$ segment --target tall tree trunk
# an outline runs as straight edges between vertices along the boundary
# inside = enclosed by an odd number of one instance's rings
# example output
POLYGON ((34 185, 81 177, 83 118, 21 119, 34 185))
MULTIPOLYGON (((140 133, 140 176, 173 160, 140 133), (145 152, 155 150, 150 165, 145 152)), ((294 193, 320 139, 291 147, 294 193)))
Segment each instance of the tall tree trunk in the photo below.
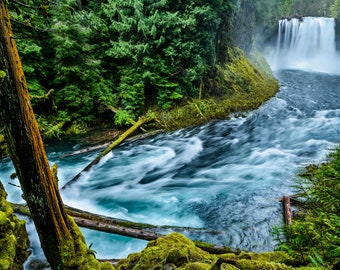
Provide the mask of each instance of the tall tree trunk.
POLYGON ((9 147, 10 155, 12 160, 22 188, 23 194, 31 213, 46 257, 53 269, 70 269, 63 263, 65 259, 63 250, 67 242, 68 252, 73 253, 69 246, 73 245, 74 253, 76 249, 74 242, 75 234, 74 229, 74 225, 67 215, 56 183, 50 169, 43 144, 30 101, 27 85, 11 27, 9 14, 6 0, 0 0, 0 112, 0 129, 4 129, 4 133, 9 147))

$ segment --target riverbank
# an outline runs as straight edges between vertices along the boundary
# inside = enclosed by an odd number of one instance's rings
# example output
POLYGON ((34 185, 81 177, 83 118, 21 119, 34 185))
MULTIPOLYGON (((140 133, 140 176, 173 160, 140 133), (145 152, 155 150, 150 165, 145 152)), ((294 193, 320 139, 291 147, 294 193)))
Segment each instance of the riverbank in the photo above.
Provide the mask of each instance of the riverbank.
MULTIPOLYGON (((215 119, 228 119, 231 114, 241 115, 256 109, 275 95, 279 89, 278 81, 273 76, 270 67, 264 58, 256 49, 247 56, 239 48, 235 48, 228 51, 229 62, 224 66, 215 65, 213 72, 215 77, 211 82, 220 94, 217 96, 206 96, 198 98, 186 99, 176 106, 169 110, 161 110, 155 109, 151 111, 156 120, 143 125, 148 132, 150 132, 160 129, 167 131, 172 131, 191 126, 203 124, 215 119)), ((68 138, 72 138, 78 140, 87 145, 92 145, 104 143, 112 141, 118 137, 123 131, 120 129, 108 125, 104 127, 94 127, 84 134, 77 135, 75 136, 67 132, 68 138)))
POLYGON ((216 97, 209 97, 198 99, 187 100, 185 105, 175 108, 170 111, 162 111, 156 114, 162 126, 169 130, 176 130, 184 127, 202 124, 214 119, 227 119, 231 113, 241 114, 255 109, 275 95, 279 88, 277 80, 273 77, 269 66, 261 54, 255 51, 247 58, 241 50, 235 48, 228 50, 229 62, 224 66, 216 66, 217 79, 215 88, 222 88, 221 95, 216 97))

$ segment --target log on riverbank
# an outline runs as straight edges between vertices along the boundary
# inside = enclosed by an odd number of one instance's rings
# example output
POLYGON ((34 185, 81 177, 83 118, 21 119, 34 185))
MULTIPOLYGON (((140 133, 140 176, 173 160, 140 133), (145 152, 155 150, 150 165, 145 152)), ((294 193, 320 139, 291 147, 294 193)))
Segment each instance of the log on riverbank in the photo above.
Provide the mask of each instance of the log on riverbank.
MULTIPOLYGON (((91 213, 71 207, 67 206, 66 207, 67 214, 73 217, 78 226, 94 230, 110 233, 121 235, 134 238, 148 241, 155 240, 160 237, 166 236, 156 231, 164 231, 168 230, 172 232, 175 231, 179 232, 184 231, 207 233, 208 231, 204 229, 174 226, 159 226, 142 223, 138 223, 91 213)), ((218 254, 231 253, 238 254, 242 251, 238 249, 222 246, 215 245, 198 241, 194 241, 196 246, 212 254, 218 254)), ((17 214, 21 214, 27 216, 31 216, 27 206, 19 204, 11 203, 14 210, 17 214)))

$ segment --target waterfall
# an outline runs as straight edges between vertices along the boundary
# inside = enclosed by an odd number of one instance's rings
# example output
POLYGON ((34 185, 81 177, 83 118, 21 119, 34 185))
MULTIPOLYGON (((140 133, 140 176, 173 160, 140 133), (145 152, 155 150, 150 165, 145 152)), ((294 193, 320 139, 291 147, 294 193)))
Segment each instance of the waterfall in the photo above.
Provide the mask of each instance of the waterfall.
POLYGON ((336 50, 335 33, 335 21, 333 18, 317 17, 304 17, 300 19, 295 18, 290 20, 286 19, 280 20, 279 24, 277 45, 274 56, 271 60, 271 65, 274 70, 281 69, 296 69, 319 72, 338 74, 340 73, 340 56, 336 50))

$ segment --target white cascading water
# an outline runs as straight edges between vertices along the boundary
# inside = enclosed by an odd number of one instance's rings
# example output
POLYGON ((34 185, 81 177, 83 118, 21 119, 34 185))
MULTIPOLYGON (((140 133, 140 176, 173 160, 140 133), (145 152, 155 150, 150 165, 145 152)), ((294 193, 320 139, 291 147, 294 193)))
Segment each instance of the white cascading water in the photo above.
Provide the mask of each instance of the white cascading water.
POLYGON ((300 19, 295 18, 290 20, 284 19, 279 21, 278 38, 276 51, 274 57, 270 57, 269 60, 273 70, 290 69, 294 69, 335 74, 340 74, 340 56, 336 49, 335 28, 335 21, 333 18, 317 17, 304 17, 300 19))

